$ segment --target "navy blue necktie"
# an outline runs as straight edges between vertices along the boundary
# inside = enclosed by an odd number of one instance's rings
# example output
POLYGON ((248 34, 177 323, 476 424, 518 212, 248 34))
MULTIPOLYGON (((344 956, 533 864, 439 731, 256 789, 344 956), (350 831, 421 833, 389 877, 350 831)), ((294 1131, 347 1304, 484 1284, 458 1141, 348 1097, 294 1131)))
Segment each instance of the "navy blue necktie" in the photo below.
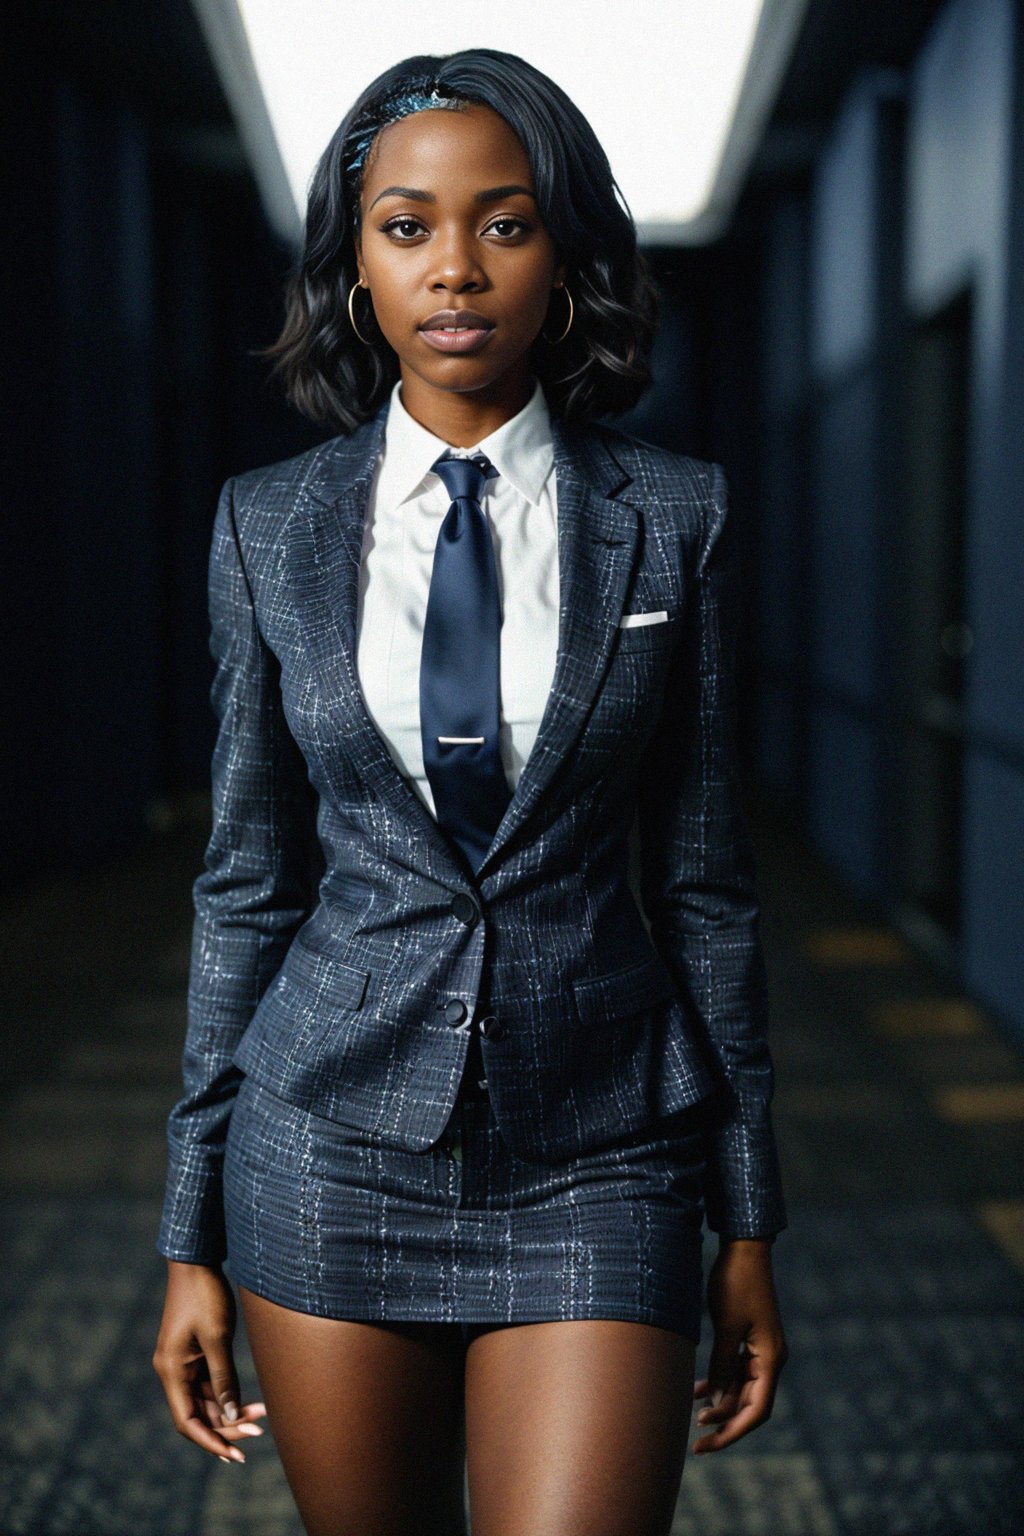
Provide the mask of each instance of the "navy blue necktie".
POLYGON ((476 873, 511 798, 499 751, 501 612, 492 536, 479 499, 486 479, 499 472, 481 451, 469 457, 441 455, 430 468, 441 477, 452 500, 436 541, 424 628, 420 676, 420 719, 425 773, 431 787, 438 822, 461 847, 476 873))

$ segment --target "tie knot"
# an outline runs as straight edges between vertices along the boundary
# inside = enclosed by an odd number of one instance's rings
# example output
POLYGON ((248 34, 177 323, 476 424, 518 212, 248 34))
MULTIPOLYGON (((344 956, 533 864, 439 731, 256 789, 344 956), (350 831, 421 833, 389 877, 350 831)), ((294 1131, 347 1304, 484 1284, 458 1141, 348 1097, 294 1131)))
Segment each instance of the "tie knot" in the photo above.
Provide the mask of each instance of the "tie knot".
POLYGON ((479 502, 485 481, 489 478, 498 474, 498 470, 482 451, 478 451, 470 456, 459 456, 443 453, 430 467, 442 480, 452 500, 466 498, 479 502))

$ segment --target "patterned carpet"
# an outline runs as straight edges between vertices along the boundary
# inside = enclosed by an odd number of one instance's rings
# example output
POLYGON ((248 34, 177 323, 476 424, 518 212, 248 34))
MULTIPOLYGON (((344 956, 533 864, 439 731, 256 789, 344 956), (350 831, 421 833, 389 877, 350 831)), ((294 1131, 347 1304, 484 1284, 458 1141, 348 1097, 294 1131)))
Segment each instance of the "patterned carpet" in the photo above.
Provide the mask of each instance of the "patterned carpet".
MULTIPOLYGON (((851 903, 768 816, 755 824, 773 993, 776 1117, 791 1223, 774 1248, 777 1280, 790 1351, 771 1422, 718 1456, 686 1459, 674 1536, 993 1536, 1023 1528, 1024 1452, 1019 1361, 1024 1294, 1024 1062, 997 1027, 897 937, 851 903)), ((202 807, 198 817, 113 869, 8 900, 4 916, 9 958, 1 1013, 5 1095, 0 1140, 0 1328, 5 1366, 0 1387, 0 1536, 303 1536, 270 1434, 246 1443, 247 1465, 225 1467, 175 1434, 151 1360, 163 1298, 164 1265, 155 1248, 164 1162, 163 1119, 177 1091, 188 945, 188 887, 201 853, 202 807)), ((240 1319, 235 1353, 248 1396, 257 1388, 240 1319)), ((711 1330, 706 1316, 697 1374, 707 1362, 711 1330)))

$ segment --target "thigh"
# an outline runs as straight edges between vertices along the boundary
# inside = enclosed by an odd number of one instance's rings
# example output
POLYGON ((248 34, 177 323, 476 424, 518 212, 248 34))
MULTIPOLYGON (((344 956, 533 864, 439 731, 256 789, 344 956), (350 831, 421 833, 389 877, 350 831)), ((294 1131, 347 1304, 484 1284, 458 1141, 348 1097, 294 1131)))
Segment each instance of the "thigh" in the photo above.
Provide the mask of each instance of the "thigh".
POLYGON ((274 1304, 239 1285, 238 1290, 268 1424, 308 1536, 446 1536, 464 1536, 463 1342, 459 1325, 344 1321, 312 1316, 274 1304))
POLYGON ((601 1320, 570 1320, 496 1329, 474 1338, 467 1353, 465 1387, 467 1461, 472 1531, 479 1536, 669 1536, 686 1454, 693 1402, 695 1343, 680 1332, 642 1323, 601 1320))

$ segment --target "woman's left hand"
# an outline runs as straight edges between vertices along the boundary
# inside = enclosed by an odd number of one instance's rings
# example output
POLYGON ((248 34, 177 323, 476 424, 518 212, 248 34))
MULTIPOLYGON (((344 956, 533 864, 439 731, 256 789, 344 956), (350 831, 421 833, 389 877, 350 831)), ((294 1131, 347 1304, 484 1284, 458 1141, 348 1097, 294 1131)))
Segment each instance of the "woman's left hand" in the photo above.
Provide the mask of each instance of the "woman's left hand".
POLYGON ((784 1336, 771 1265, 771 1242, 760 1239, 723 1240, 709 1276, 707 1292, 714 1336, 707 1377, 694 1382, 694 1400, 711 1399, 696 1417, 699 1424, 716 1424, 720 1427, 692 1443, 695 1455, 717 1451, 735 1442, 770 1418, 780 1373, 790 1354, 784 1336))

